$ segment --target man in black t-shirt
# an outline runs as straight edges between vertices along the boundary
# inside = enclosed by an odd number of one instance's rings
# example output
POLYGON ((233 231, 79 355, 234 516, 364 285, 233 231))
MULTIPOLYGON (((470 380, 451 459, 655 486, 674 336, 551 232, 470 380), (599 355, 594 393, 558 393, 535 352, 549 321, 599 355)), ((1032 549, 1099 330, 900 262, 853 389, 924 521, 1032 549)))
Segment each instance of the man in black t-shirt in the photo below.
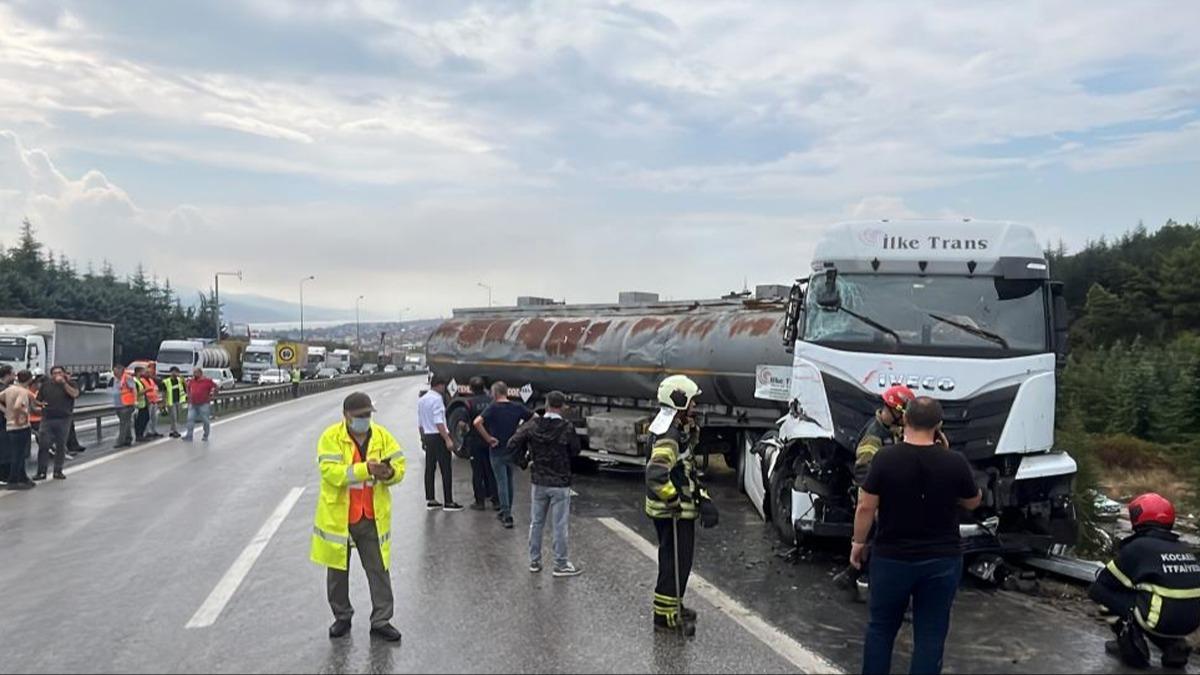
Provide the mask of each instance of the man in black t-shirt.
POLYGON ((858 568, 864 563, 866 539, 874 522, 876 530, 871 556, 870 620, 864 650, 863 673, 890 673, 893 645, 911 599, 914 611, 913 622, 914 645, 911 672, 940 673, 952 606, 962 574, 962 552, 958 519, 960 509, 974 510, 982 499, 970 465, 963 456, 937 443, 943 416, 941 405, 933 398, 921 397, 910 403, 906 409, 904 442, 881 450, 875 458, 859 495, 850 563, 858 568))
POLYGON ((501 506, 499 518, 505 529, 513 529, 514 523, 512 511, 515 487, 514 476, 516 469, 508 443, 519 427, 535 415, 522 404, 509 399, 507 384, 498 381, 492 385, 493 402, 475 419, 473 425, 480 435, 490 448, 490 461, 495 475, 501 506))

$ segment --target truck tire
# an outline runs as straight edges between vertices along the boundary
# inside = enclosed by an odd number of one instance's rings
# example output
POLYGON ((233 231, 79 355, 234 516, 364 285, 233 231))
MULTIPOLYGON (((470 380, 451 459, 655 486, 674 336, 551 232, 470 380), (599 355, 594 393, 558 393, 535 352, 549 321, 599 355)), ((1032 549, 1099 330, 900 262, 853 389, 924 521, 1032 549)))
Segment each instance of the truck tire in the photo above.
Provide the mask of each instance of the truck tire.
POLYGON ((777 464, 768 482, 769 488, 769 500, 771 507, 771 518, 783 543, 790 545, 796 544, 796 532, 792 517, 792 497, 791 493, 795 482, 795 476, 789 467, 777 464))
POLYGON ((735 451, 726 455, 726 463, 736 469, 736 478, 738 491, 742 494, 746 494, 745 483, 745 477, 747 462, 752 461, 751 449, 754 443, 752 431, 738 432, 735 451))
POLYGON ((447 416, 447 426, 451 436, 455 444, 454 454, 463 459, 470 459, 470 451, 465 448, 464 438, 471 423, 466 407, 462 405, 452 407, 447 416))
POLYGON ((96 390, 99 386, 99 373, 85 373, 84 391, 90 392, 96 390))

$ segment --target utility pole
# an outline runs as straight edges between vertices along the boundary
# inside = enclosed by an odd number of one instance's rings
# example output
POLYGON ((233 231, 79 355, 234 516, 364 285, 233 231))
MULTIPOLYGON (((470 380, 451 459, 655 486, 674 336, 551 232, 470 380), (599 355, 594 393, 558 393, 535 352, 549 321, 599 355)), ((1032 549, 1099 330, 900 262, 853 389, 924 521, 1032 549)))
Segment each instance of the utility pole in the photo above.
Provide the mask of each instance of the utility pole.
POLYGON ((214 310, 215 336, 216 342, 220 343, 221 337, 221 329, 219 291, 219 278, 222 276, 236 276, 239 281, 243 279, 242 271, 234 272, 217 272, 214 276, 214 310))
POLYGON ((366 296, 360 295, 356 300, 355 306, 356 318, 356 346, 361 358, 361 339, 360 316, 360 303, 366 296))
POLYGON ((303 291, 305 282, 315 280, 315 275, 310 275, 300 280, 299 285, 300 307, 300 342, 304 343, 305 338, 304 325, 304 296, 303 291))
POLYGON ((493 291, 492 286, 485 284, 481 282, 477 282, 477 286, 486 289, 488 293, 488 308, 492 307, 493 303, 492 292, 493 291))

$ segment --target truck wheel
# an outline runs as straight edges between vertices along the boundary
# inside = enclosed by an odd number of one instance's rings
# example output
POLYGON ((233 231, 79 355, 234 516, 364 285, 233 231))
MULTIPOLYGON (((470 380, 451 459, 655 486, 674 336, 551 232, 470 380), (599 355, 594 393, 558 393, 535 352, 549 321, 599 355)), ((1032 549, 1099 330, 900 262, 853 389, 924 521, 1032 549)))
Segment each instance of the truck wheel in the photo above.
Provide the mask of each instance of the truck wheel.
POLYGON ((771 519, 784 543, 791 545, 796 543, 796 532, 792 517, 792 497, 791 493, 794 485, 795 477, 791 472, 777 465, 769 480, 771 511, 771 519))
POLYGON ((465 446, 464 439, 471 422, 468 418, 469 416, 465 407, 460 405, 453 408, 448 415, 447 420, 447 424, 449 432, 455 443, 455 450, 454 454, 463 459, 470 459, 470 451, 463 446, 465 446))
POLYGON ((726 455, 726 462, 732 467, 736 467, 736 478, 738 491, 743 494, 746 494, 745 482, 745 477, 747 462, 752 461, 751 448, 753 444, 753 435, 749 432, 740 432, 737 437, 737 441, 736 450, 726 455))

